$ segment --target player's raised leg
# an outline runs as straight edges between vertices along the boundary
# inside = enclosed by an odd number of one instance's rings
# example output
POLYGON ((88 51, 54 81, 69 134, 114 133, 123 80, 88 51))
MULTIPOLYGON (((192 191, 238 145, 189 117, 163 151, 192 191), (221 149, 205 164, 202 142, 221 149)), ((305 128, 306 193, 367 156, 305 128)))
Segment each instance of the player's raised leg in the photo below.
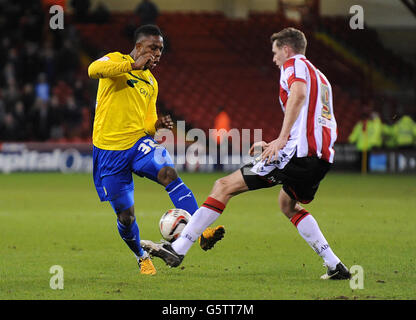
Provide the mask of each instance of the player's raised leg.
POLYGON ((152 255, 163 258, 162 254, 167 251, 177 255, 178 259, 172 264, 164 259, 166 263, 173 267, 177 267, 182 262, 183 258, 189 250, 194 242, 200 237, 204 230, 219 218, 229 200, 234 196, 249 190, 243 178, 241 171, 237 170, 231 174, 216 181, 212 190, 209 196, 200 208, 194 214, 182 232, 179 238, 171 244, 167 243, 157 244, 148 240, 144 240, 140 243, 152 255))
MULTIPOLYGON (((133 164, 133 171, 140 176, 144 176, 163 185, 175 207, 184 210, 193 215, 198 208, 197 202, 192 191, 190 189, 182 180, 178 175, 171 158, 167 150, 161 146, 155 141, 148 136, 144 140, 152 150, 143 159, 138 153, 138 157, 133 164)), ((203 241, 201 241, 201 248, 205 250, 211 249, 217 241, 223 238, 225 231, 223 226, 218 226, 215 228, 207 228, 204 232, 203 241)))
POLYGON ((140 142, 132 163, 132 171, 139 176, 148 178, 164 186, 175 207, 185 210, 192 215, 198 208, 197 202, 192 192, 178 175, 174 167, 173 161, 165 148, 157 143, 151 136, 145 136, 140 142))
POLYGON ((178 175, 176 171, 173 167, 169 166, 165 166, 158 171, 157 177, 158 181, 164 186, 166 191, 175 207, 181 209, 185 210, 192 215, 198 208, 197 202, 193 193, 178 175))
POLYGON ((347 268, 342 263, 340 259, 335 255, 321 231, 317 222, 311 214, 301 206, 297 201, 292 199, 282 187, 279 196, 279 203, 281 210, 290 220, 297 229, 300 235, 323 260, 329 271, 325 275, 320 278, 324 279, 349 279, 351 276, 347 268))
MULTIPOLYGON (((183 209, 192 215, 197 211, 198 207, 197 202, 192 192, 177 174, 176 169, 169 167, 163 167, 158 174, 158 179, 161 184, 163 184, 171 199, 176 208, 183 209)), ((207 227, 202 234, 199 241, 202 249, 205 250, 211 249, 215 243, 223 238, 225 231, 224 226, 218 226, 214 228, 207 227)))
MULTIPOLYGON (((199 237, 207 227, 208 227, 219 218, 228 202, 233 196, 248 190, 243 178, 240 169, 231 174, 216 181, 210 194, 203 204, 195 213, 182 232, 180 237, 172 244, 172 248, 180 255, 185 255, 193 244, 199 237)), ((204 242, 208 242, 208 239, 200 239, 204 242)))

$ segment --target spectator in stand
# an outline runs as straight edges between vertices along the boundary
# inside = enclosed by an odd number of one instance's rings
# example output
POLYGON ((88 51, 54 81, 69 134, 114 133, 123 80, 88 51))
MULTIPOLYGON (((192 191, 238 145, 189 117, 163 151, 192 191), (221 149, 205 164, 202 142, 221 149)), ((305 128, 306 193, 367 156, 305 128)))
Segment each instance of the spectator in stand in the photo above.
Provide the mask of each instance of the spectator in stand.
POLYGON ((27 121, 26 120, 25 108, 23 102, 20 100, 16 102, 14 109, 12 112, 13 117, 15 122, 15 134, 16 140, 21 141, 25 139, 27 135, 26 134, 27 127, 26 126, 27 121))
POLYGON ((14 81, 16 77, 15 74, 15 69, 13 63, 9 62, 4 66, 3 74, 2 85, 7 85, 11 79, 11 81, 14 81))
POLYGON ((80 106, 81 105, 88 103, 86 100, 84 88, 84 84, 82 80, 80 79, 76 79, 73 89, 73 92, 76 104, 80 106))
POLYGON ((72 83, 74 80, 74 71, 78 69, 79 65, 79 53, 75 45, 70 39, 65 40, 62 48, 58 52, 56 56, 56 73, 64 80, 69 83, 72 83))
POLYGON ((372 112, 368 117, 368 111, 366 112, 364 108, 363 116, 363 120, 359 121, 354 128, 348 139, 349 142, 355 144, 358 151, 360 151, 360 157, 361 169, 362 173, 366 173, 368 166, 368 151, 381 147, 383 142, 383 125, 377 112, 372 112))
MULTIPOLYGON (((66 23, 64 31, 52 31, 48 28, 42 28, 46 22, 45 14, 49 15, 49 11, 42 11, 42 2, 45 9, 50 4, 65 4, 65 0, 40 2, 39 0, 7 2, 0 1, 0 140, 17 141, 21 140, 32 141, 45 141, 51 138, 57 140, 64 138, 63 121, 63 114, 69 115, 69 121, 75 132, 81 125, 81 106, 91 105, 85 93, 85 84, 82 79, 82 75, 78 74, 80 64, 78 47, 79 37, 74 26, 66 23), (62 107, 72 93, 76 98, 74 103, 69 103, 69 108, 62 107), (71 87, 75 84, 73 94, 71 87), (58 102, 58 97, 63 100, 58 102)), ((82 129, 87 132, 88 114, 82 129)), ((82 0, 77 3, 82 6, 89 2, 82 0)), ((86 109, 90 114, 94 111, 86 109)), ((68 134, 73 131, 67 130, 68 134)))
POLYGON ((23 102, 25 113, 26 114, 29 112, 34 103, 35 99, 35 94, 33 85, 31 83, 27 83, 25 84, 24 85, 21 94, 20 100, 23 102))
POLYGON ((5 105, 5 104, 2 97, 2 91, 0 88, 0 140, 2 136, 1 131, 2 130, 5 117, 6 112, 5 105))
POLYGON ((348 139, 350 143, 354 143, 359 151, 368 151, 376 147, 378 148, 382 146, 382 136, 383 128, 381 120, 377 112, 372 112, 368 118, 366 111, 364 113, 363 120, 358 122, 355 126, 353 130, 348 139))
POLYGON ((35 102, 34 107, 30 115, 31 122, 32 126, 32 130, 33 138, 37 140, 44 141, 48 139, 50 134, 50 129, 49 112, 48 103, 44 100, 38 97, 35 102))
POLYGON ((65 136, 71 139, 77 136, 79 133, 78 127, 80 126, 82 118, 81 110, 80 109, 77 105, 75 101, 75 99, 73 95, 69 95, 66 100, 66 101, 63 112, 64 112, 64 117, 65 121, 64 124, 65 136))
POLYGON ((90 0, 71 0, 71 5, 74 10, 74 15, 76 23, 77 22, 83 23, 88 22, 89 15, 89 11, 91 6, 90 0))
POLYGON ((41 62, 43 67, 43 71, 45 72, 47 80, 49 81, 53 81, 55 76, 55 56, 56 54, 53 47, 53 43, 51 39, 47 39, 43 46, 42 47, 39 54, 41 62))
POLYGON ((50 138, 53 140, 61 140, 64 136, 63 124, 64 120, 63 112, 62 110, 63 108, 60 103, 58 96, 55 94, 53 94, 50 101, 50 138))
POLYGON ((25 3, 23 16, 20 17, 19 22, 21 33, 22 38, 33 43, 36 43, 40 41, 42 36, 42 30, 44 22, 44 17, 41 6, 38 2, 40 1, 31 1, 32 3, 31 5, 25 3))
POLYGON ((10 78, 8 81, 8 85, 6 89, 3 94, 6 107, 6 111, 10 111, 19 98, 19 91, 16 82, 14 78, 10 78))
POLYGON ((38 98, 39 98, 44 101, 49 101, 50 95, 50 87, 46 80, 46 76, 44 73, 40 73, 38 77, 38 81, 35 88, 36 96, 38 98))
POLYGON ((135 30, 136 30, 138 23, 136 20, 138 18, 133 18, 131 16, 123 29, 123 34, 129 39, 133 39, 135 30))
POLYGON ((15 121, 13 115, 10 113, 6 113, 4 116, 3 120, 0 124, 0 140, 7 141, 14 141, 16 140, 15 129, 15 121))
POLYGON ((383 124, 382 130, 383 138, 383 145, 387 148, 393 148, 397 147, 397 141, 396 136, 394 132, 394 124, 383 124))
POLYGON ((394 126, 394 129, 397 141, 397 144, 399 148, 406 148, 404 149, 410 148, 413 146, 415 139, 415 135, 414 135, 416 124, 411 117, 407 115, 403 115, 394 126))
POLYGON ((67 101, 67 97, 73 94, 73 91, 71 87, 64 81, 61 80, 54 86, 53 91, 53 95, 56 95, 59 101, 59 104, 64 105, 65 105, 66 101, 67 101))
POLYGON ((18 67, 20 67, 19 72, 19 79, 24 79, 25 82, 31 82, 36 81, 37 76, 42 70, 42 66, 40 57, 39 52, 39 48, 37 44, 31 42, 27 42, 24 47, 24 49, 19 59, 19 63, 18 67))
POLYGON ((225 110, 223 106, 218 107, 217 115, 214 121, 214 127, 217 131, 215 135, 213 137, 217 144, 220 145, 223 141, 224 143, 224 138, 227 137, 228 132, 231 128, 230 124, 231 122, 230 118, 228 114, 225 110))
POLYGON ((137 7, 135 11, 135 13, 139 16, 141 25, 150 24, 156 24, 159 13, 158 8, 151 0, 142 0, 142 1, 137 7))
POLYGON ((226 151, 228 155, 228 152, 232 151, 229 145, 226 150, 220 146, 227 143, 228 143, 228 133, 231 128, 231 120, 228 114, 225 110, 223 106, 220 106, 217 111, 217 114, 214 121, 214 128, 215 130, 211 138, 216 142, 217 148, 217 160, 214 166, 216 170, 220 170, 222 168, 221 159, 223 159, 224 154, 221 154, 226 151))
POLYGON ((104 24, 108 22, 110 18, 111 15, 109 10, 107 6, 104 3, 100 2, 99 3, 96 8, 92 14, 92 22, 96 23, 97 24, 104 24))

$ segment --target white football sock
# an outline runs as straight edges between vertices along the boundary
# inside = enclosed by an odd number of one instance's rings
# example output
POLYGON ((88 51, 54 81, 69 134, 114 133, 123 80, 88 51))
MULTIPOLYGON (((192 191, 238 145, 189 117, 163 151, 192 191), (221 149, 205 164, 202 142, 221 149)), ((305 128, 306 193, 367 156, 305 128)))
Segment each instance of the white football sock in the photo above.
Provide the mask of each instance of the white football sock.
POLYGON ((172 247, 175 251, 177 253, 181 255, 185 255, 191 247, 194 242, 196 241, 206 228, 210 226, 221 214, 207 207, 201 206, 192 216, 190 220, 182 231, 180 236, 177 240, 172 243, 172 247))
POLYGON ((298 217, 298 221, 293 221, 296 216, 292 218, 292 222, 294 223, 297 228, 299 233, 304 239, 320 257, 322 257, 326 265, 331 269, 335 269, 336 265, 340 262, 340 259, 334 254, 327 241, 323 235, 316 221, 313 216, 308 213, 304 210, 303 216, 298 217))

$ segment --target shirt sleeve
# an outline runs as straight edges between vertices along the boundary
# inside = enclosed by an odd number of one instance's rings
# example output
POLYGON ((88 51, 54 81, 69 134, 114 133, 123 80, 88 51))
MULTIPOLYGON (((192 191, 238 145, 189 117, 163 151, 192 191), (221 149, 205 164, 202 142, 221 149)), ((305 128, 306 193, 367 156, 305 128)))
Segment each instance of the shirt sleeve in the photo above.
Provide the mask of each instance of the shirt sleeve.
POLYGON ((299 59, 292 59, 285 63, 284 68, 284 74, 288 84, 289 88, 290 88, 294 81, 300 81, 306 83, 307 83, 307 67, 303 61, 299 59))
POLYGON ((132 70, 131 63, 130 61, 116 61, 112 55, 113 54, 108 54, 97 60, 91 63, 88 68, 88 73, 89 77, 94 79, 105 78, 111 78, 130 71, 132 70))

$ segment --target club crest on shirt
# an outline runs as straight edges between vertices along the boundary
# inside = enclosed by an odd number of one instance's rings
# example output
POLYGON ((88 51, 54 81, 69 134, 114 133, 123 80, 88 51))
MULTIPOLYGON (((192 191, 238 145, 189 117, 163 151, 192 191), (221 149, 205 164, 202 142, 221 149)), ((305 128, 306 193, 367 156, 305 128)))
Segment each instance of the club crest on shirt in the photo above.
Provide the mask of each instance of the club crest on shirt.
POLYGON ((322 110, 322 114, 321 112, 322 117, 327 118, 325 119, 331 120, 331 115, 329 107, 325 105, 323 105, 322 110))

